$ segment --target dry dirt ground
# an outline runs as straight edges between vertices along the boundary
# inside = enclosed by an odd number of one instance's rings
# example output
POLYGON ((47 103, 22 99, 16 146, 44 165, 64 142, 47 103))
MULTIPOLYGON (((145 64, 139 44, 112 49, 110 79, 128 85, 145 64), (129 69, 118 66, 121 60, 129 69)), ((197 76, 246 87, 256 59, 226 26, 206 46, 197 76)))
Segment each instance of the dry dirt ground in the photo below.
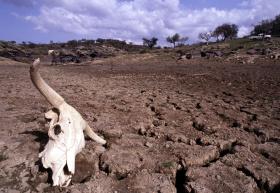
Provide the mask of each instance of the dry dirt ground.
POLYGON ((33 86, 29 76, 29 65, 0 58, 0 192, 29 192, 112 193, 171 193, 175 192, 222 193, 242 192, 246 193, 279 192, 280 182, 280 62, 260 60, 253 64, 226 63, 222 60, 195 59, 179 62, 171 58, 148 54, 124 56, 85 63, 81 65, 72 64, 58 66, 42 65, 41 74, 49 84, 64 97, 66 101, 77 109, 95 130, 108 141, 108 145, 103 147, 90 140, 86 140, 86 146, 76 159, 77 168, 72 184, 66 188, 51 187, 50 171, 43 169, 37 155, 44 147, 48 139, 44 118, 44 114, 50 106, 33 86))

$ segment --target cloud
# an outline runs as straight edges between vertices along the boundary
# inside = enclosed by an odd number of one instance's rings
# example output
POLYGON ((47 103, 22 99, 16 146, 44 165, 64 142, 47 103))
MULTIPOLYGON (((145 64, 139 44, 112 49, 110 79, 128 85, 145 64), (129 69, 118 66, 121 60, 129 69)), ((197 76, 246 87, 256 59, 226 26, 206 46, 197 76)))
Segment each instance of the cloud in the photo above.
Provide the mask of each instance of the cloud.
POLYGON ((224 23, 234 23, 240 26, 239 36, 247 35, 252 28, 252 25, 263 19, 270 18, 276 15, 280 6, 280 1, 270 0, 249 0, 243 1, 234 8, 230 9, 204 8, 192 10, 184 7, 179 0, 105 0, 101 1, 97 0, 44 0, 38 15, 34 15, 26 16, 25 19, 35 24, 37 29, 45 32, 52 31, 61 31, 91 38, 113 38, 129 40, 139 42, 144 37, 149 37, 156 36, 163 42, 167 36, 177 32, 190 37, 191 41, 196 41, 199 32, 208 31, 212 30, 217 26, 224 23))

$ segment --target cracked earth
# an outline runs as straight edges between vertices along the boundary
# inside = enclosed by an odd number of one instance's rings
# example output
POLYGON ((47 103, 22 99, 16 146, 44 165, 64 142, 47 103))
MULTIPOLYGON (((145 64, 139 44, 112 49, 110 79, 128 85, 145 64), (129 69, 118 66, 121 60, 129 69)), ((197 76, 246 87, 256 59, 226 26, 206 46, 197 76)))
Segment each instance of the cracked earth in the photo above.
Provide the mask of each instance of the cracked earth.
POLYGON ((103 135, 108 142, 104 148, 87 138, 86 146, 76 159, 77 168, 71 185, 66 188, 51 187, 50 171, 42 168, 38 155, 48 140, 47 131, 45 127, 44 113, 50 107, 32 84, 29 77, 29 65, 1 58, 0 64, 0 168, 0 192, 67 192, 76 193, 83 192, 106 193, 112 192, 117 193, 129 192, 138 193, 208 193, 215 192, 274 193, 279 192, 280 182, 280 64, 275 62, 258 61, 254 64, 238 64, 204 60, 177 62, 169 58, 153 55, 129 55, 80 65, 50 66, 46 64, 42 66, 41 71, 43 78, 74 107, 79 111, 99 135, 103 135))

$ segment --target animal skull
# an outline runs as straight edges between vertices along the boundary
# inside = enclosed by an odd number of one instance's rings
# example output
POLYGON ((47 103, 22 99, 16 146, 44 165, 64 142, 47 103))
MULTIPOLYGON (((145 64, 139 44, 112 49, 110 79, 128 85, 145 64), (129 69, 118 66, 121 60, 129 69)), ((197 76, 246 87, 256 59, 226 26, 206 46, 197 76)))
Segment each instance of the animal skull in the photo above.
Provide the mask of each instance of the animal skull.
POLYGON ((61 62, 60 56, 60 52, 55 50, 48 50, 48 56, 49 54, 52 58, 51 64, 57 64, 61 62))
POLYGON ((45 112, 45 117, 49 122, 49 130, 48 132, 49 140, 43 151, 38 155, 41 159, 42 163, 45 168, 51 168, 52 172, 53 172, 52 177, 54 187, 55 186, 68 186, 75 171, 75 159, 76 155, 80 152, 85 145, 85 141, 83 131, 85 131, 88 136, 99 143, 104 144, 106 143, 106 141, 94 133, 86 121, 85 121, 77 110, 65 102, 63 98, 50 87, 41 77, 38 71, 39 67, 40 60, 38 57, 30 67, 30 74, 32 82, 35 86, 54 108, 46 113, 45 112))

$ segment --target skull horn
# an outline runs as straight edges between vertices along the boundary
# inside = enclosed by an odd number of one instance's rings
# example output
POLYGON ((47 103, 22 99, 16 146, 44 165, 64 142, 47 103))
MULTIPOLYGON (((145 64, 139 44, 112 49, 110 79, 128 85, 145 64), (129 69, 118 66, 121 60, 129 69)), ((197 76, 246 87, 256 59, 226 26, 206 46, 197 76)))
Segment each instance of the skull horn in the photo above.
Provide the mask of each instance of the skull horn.
POLYGON ((43 80, 39 72, 38 73, 39 68, 40 60, 41 59, 37 58, 30 67, 30 73, 31 79, 34 85, 47 100, 50 104, 57 108, 62 104, 64 103, 64 99, 55 91, 43 80))
POLYGON ((106 145, 106 141, 102 138, 97 135, 88 124, 85 128, 85 133, 93 140, 94 140, 99 143, 104 145, 105 143, 106 145))

